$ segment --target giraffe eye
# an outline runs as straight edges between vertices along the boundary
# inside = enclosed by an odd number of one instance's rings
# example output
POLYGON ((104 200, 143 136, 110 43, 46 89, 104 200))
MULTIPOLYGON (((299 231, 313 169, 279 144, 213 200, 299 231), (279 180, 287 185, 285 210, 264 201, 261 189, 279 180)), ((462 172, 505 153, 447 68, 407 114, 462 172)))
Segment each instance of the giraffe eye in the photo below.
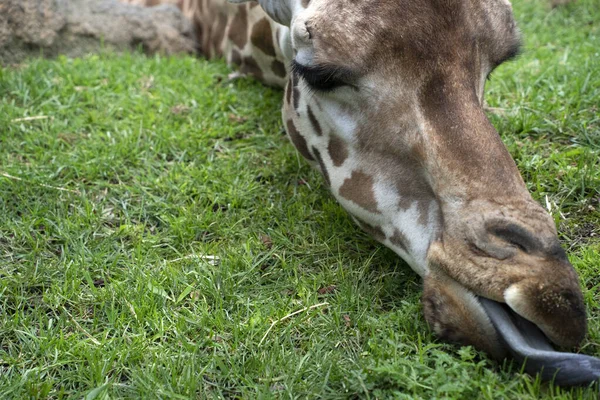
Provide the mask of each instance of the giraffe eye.
POLYGON ((321 91, 330 91, 336 88, 349 85, 346 80, 349 76, 348 72, 341 68, 321 66, 304 66, 293 60, 292 63, 292 71, 296 76, 300 76, 311 88, 321 91))

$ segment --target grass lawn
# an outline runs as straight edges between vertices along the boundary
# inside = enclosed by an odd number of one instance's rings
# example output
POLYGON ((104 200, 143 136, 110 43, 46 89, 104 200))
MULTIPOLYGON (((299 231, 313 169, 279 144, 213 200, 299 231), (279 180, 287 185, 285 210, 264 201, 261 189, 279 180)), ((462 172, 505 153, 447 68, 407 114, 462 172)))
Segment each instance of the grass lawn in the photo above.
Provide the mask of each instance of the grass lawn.
MULTIPOLYGON (((472 399, 597 398, 598 388, 563 390, 520 373, 520 365, 495 363, 473 349, 440 343, 430 332, 421 313, 419 277, 395 255, 361 233, 329 195, 319 174, 308 167, 282 134, 280 115, 281 91, 266 88, 251 79, 227 80, 229 69, 222 62, 183 57, 101 54, 79 59, 36 60, 0 69, 0 398, 295 398, 468 398, 472 399)), ((580 274, 589 313, 589 335, 580 351, 600 357, 600 10, 597 0, 581 0, 552 12, 543 1, 515 0, 515 11, 525 36, 524 55, 495 71, 486 91, 490 116, 516 160, 534 197, 552 211, 571 260, 580 274)))

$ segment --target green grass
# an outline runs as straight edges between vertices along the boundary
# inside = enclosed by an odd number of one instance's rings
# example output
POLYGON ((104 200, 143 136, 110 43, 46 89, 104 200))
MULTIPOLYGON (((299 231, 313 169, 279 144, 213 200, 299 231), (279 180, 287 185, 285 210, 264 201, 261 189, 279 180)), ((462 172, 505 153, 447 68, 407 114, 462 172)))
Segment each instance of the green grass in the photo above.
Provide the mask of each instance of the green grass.
MULTIPOLYGON (((520 372, 520 365, 494 363, 472 349, 440 343, 429 331, 421 313, 419 279, 398 257, 361 233, 329 195, 318 173, 309 169, 282 134, 279 110, 282 94, 246 78, 229 82, 225 64, 187 57, 174 58, 103 54, 79 59, 35 60, 0 71, 0 398, 292 398, 551 398, 597 398, 598 387, 568 390, 553 387, 520 372), (205 255, 219 257, 215 266, 205 255)), ((596 0, 584 0, 552 11, 540 1, 515 1, 516 14, 525 37, 524 55, 495 72, 488 86, 487 102, 496 112, 490 114, 518 164, 536 200, 550 205, 571 259, 580 274, 590 315, 589 335, 581 351, 600 357, 600 226, 600 9, 596 0)))

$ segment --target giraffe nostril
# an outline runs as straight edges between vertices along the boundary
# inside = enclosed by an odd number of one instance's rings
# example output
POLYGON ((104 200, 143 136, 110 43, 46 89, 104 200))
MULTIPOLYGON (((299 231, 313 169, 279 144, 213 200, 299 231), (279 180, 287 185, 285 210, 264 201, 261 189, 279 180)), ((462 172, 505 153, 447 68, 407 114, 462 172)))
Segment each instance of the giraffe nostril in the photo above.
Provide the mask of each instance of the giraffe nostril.
POLYGON ((308 23, 309 22, 305 22, 305 28, 308 34, 308 39, 311 40, 313 39, 312 29, 311 28, 308 23))
POLYGON ((294 47, 302 46, 311 46, 312 42, 313 33, 311 29, 307 20, 300 19, 293 23, 292 32, 292 39, 294 47))
POLYGON ((486 224, 486 228, 489 234, 513 247, 514 247, 526 253, 531 253, 539 250, 542 246, 538 239, 526 228, 511 221, 496 220, 498 221, 491 221, 486 224))

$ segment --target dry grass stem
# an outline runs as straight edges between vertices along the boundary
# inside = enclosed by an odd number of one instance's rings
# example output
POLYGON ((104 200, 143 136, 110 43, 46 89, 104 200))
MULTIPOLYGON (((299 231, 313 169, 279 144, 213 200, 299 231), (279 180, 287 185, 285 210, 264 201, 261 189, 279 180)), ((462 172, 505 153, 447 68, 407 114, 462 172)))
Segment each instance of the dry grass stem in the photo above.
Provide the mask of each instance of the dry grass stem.
POLYGON ((261 339, 258 345, 260 347, 266 338, 268 334, 273 328, 275 325, 303 312, 308 311, 312 309, 329 305, 329 303, 327 302, 322 302, 296 311, 285 316, 278 320, 274 321, 271 325, 267 330, 261 339))

